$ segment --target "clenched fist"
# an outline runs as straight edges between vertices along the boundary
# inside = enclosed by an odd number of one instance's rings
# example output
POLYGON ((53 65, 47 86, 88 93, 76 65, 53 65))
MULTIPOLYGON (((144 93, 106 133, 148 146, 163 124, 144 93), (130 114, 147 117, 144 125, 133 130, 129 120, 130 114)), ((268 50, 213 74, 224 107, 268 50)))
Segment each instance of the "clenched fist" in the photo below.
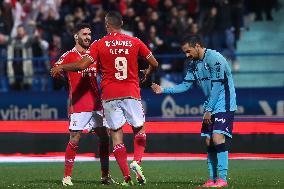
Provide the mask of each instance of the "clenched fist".
POLYGON ((159 84, 152 83, 151 87, 154 93, 159 94, 161 94, 163 91, 161 87, 162 86, 157 85, 159 84))

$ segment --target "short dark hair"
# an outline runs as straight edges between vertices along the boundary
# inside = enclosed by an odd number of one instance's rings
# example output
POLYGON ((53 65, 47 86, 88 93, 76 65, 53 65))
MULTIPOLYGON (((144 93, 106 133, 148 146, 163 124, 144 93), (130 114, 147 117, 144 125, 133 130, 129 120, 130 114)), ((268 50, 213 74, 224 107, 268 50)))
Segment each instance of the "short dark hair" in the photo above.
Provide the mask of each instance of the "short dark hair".
POLYGON ((18 28, 23 27, 25 30, 24 24, 20 24, 16 27, 18 28))
POLYGON ((197 35, 187 35, 182 39, 181 44, 182 46, 188 43, 189 45, 193 47, 197 44, 198 44, 202 47, 204 47, 204 46, 201 36, 197 35))
POLYGON ((107 23, 109 24, 116 29, 120 29, 122 26, 122 17, 120 13, 116 11, 111 11, 106 14, 107 23))
POLYGON ((91 26, 87 23, 80 23, 76 24, 76 25, 74 29, 74 34, 77 34, 81 29, 88 28, 91 30, 91 26))

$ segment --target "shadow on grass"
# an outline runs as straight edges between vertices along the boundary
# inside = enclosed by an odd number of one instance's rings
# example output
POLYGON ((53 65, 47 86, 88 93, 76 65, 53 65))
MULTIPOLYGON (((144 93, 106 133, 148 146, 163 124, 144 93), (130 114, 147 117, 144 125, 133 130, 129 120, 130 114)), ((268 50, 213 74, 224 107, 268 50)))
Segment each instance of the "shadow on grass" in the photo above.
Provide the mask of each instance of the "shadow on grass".
MULTIPOLYGON (((200 182, 190 181, 151 181, 146 184, 147 185, 142 186, 144 189, 149 188, 162 188, 160 189, 169 188, 199 188, 201 184, 200 182)), ((97 180, 89 180, 77 179, 73 179, 72 181, 75 187, 86 186, 83 188, 95 187, 102 188, 100 187, 106 188, 110 187, 114 187, 114 186, 119 188, 123 186, 115 185, 101 185, 101 182, 97 180)), ((61 180, 55 179, 36 179, 34 180, 26 181, 25 183, 31 186, 34 186, 47 185, 51 184, 57 188, 57 187, 62 186, 62 184, 61 180)), ((142 187, 137 185, 135 181, 134 180, 135 186, 133 187, 142 187)))
POLYGON ((161 181, 159 182, 149 182, 146 184, 157 185, 170 185, 185 186, 189 186, 196 187, 202 185, 202 183, 193 181, 161 181))
MULTIPOLYGON (((62 185, 62 184, 61 180, 55 179, 38 179, 34 180, 26 181, 26 183, 31 183, 48 184, 50 183, 58 185, 62 185)), ((76 179, 72 179, 72 182, 75 184, 93 185, 101 185, 101 182, 96 180, 84 180, 76 179)))
POLYGON ((53 184, 60 185, 62 184, 61 180, 53 179, 34 179, 36 180, 31 180, 24 182, 26 183, 35 184, 33 183, 44 184, 53 184))
POLYGON ((96 185, 101 185, 101 182, 96 180, 79 180, 75 179, 74 178, 73 183, 84 184, 91 185, 89 184, 96 185))

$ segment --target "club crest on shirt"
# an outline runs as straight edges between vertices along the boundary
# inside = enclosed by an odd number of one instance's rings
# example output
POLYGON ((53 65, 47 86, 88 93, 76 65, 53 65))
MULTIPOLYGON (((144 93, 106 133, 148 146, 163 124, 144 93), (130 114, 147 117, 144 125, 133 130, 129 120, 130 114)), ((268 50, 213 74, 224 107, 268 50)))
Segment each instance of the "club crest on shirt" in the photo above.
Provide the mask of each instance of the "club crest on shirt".
POLYGON ((55 63, 57 65, 62 64, 62 63, 64 60, 65 59, 61 58, 55 63))

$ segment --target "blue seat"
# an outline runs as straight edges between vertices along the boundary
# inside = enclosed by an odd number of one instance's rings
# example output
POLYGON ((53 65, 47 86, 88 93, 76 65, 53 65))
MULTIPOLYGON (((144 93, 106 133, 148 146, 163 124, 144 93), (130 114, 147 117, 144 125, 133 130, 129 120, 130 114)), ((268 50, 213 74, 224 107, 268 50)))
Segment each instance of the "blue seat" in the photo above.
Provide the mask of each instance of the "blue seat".
POLYGON ((34 76, 32 80, 32 91, 37 92, 41 91, 41 80, 38 76, 34 76))
POLYGON ((6 76, 1 76, 0 79, 0 92, 8 92, 9 91, 9 87, 8 80, 6 76))

